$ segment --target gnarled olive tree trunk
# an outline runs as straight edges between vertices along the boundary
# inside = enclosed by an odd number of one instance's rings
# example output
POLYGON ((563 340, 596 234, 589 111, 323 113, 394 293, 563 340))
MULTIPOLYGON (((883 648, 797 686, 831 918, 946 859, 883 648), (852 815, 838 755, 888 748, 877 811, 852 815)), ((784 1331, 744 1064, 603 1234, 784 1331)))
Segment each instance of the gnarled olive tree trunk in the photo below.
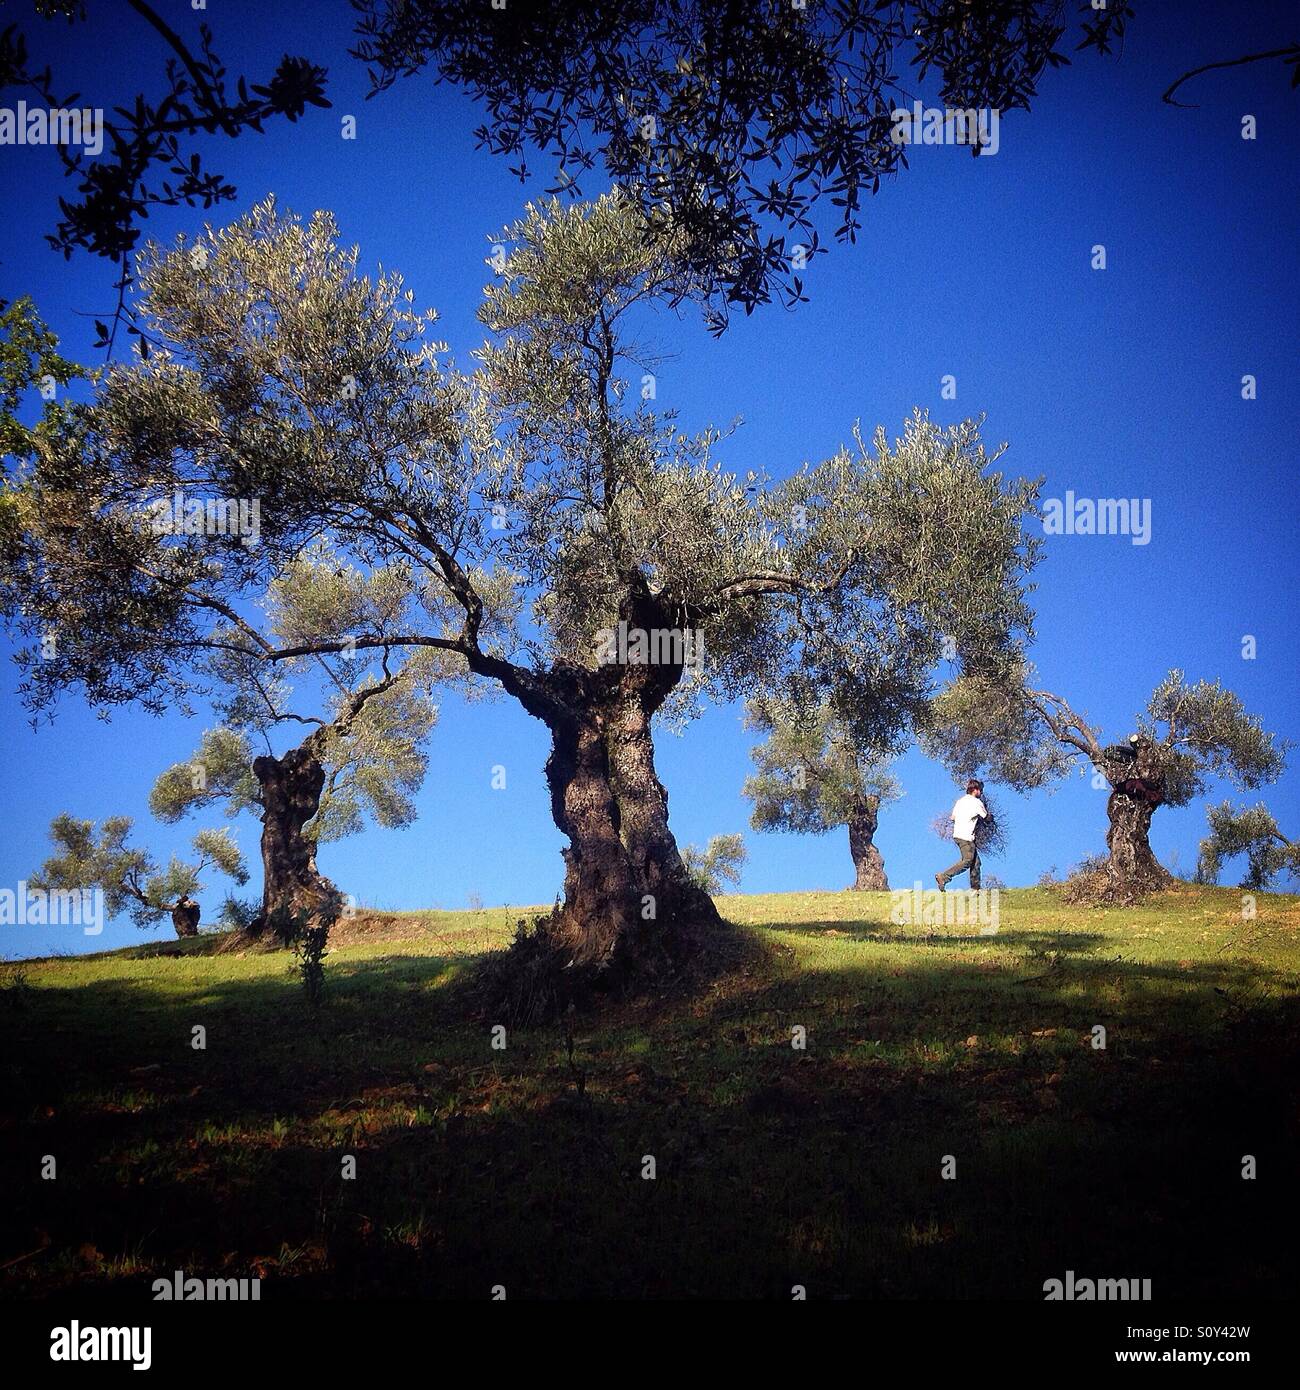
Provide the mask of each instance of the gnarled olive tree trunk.
POLYGON ((1172 877, 1157 860, 1149 844, 1149 830, 1154 810, 1161 800, 1152 798, 1140 779, 1127 779, 1112 789, 1107 806, 1109 825, 1107 836, 1110 872, 1115 882, 1142 892, 1166 886, 1172 877))
POLYGON ((1107 806, 1109 824, 1107 842, 1109 853, 1108 870, 1113 884, 1125 896, 1137 895, 1162 888, 1172 881, 1172 877, 1156 858, 1149 842, 1149 831, 1154 811, 1165 800, 1165 777, 1154 750, 1142 746, 1132 763, 1109 763, 1103 769, 1112 787, 1107 806))
POLYGON ((656 773, 652 729, 653 714, 665 697, 657 694, 663 678, 656 681, 634 671, 622 683, 619 699, 606 721, 606 738, 614 794, 619 809, 620 835, 636 875, 658 918, 668 923, 690 923, 698 926, 721 925, 721 918, 709 894, 690 877, 668 823, 668 793, 656 773))
POLYGON ((855 891, 883 891, 889 889, 882 855, 873 842, 878 822, 879 798, 869 797, 859 808, 848 824, 850 853, 854 863, 856 875, 853 887, 855 891))
POLYGON ((312 919, 336 893, 333 885, 316 870, 314 839, 303 834, 303 828, 318 811, 326 775, 316 751, 314 737, 278 758, 264 754, 253 761, 253 771, 259 785, 263 827, 261 845, 264 878, 261 910, 250 927, 250 935, 259 936, 275 923, 301 913, 312 919))
MULTIPOLYGON (((698 946, 698 930, 721 927, 723 923, 709 895, 690 879, 669 826, 667 793, 656 773, 651 720, 682 675, 681 662, 555 667, 516 690, 527 709, 548 724, 553 742, 546 769, 554 822, 567 838, 564 902, 546 932, 568 958, 566 965, 600 968, 625 967, 638 974, 671 970, 698 946)), ((661 615, 644 607, 626 610, 628 622, 667 627, 661 615)))
POLYGON ((640 886, 620 836, 620 817, 610 780, 610 768, 601 720, 588 710, 583 717, 561 720, 552 727, 552 750, 545 769, 555 823, 570 841, 564 852, 566 870, 563 906, 554 927, 556 940, 572 955, 573 963, 584 966, 608 966, 622 939, 632 930, 638 916, 640 886))
POLYGON ((168 909, 178 938, 185 938, 197 936, 201 912, 200 905, 187 896, 183 896, 168 909))

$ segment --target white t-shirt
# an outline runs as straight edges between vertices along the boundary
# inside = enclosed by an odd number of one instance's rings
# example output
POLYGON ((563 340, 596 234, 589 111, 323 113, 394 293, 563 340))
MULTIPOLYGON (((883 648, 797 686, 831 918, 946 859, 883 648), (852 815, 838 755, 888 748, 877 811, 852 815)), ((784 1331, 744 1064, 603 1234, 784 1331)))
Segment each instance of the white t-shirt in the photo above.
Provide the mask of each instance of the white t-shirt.
POLYGON ((955 804, 952 811, 952 817, 954 825, 953 834, 955 840, 974 840, 976 820, 986 818, 988 813, 982 801, 974 795, 964 794, 955 804))

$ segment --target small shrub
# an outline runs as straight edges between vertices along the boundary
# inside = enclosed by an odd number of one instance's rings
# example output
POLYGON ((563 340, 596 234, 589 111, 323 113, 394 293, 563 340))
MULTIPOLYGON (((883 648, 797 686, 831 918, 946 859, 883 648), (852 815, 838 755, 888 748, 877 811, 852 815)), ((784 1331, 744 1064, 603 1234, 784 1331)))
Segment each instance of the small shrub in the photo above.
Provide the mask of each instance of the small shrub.
POLYGON ((252 901, 238 898, 232 895, 226 895, 217 916, 217 929, 241 932, 248 932, 259 912, 258 905, 252 901))
POLYGON ((0 998, 9 1006, 20 1009, 26 1008, 34 992, 30 983, 26 966, 20 963, 3 967, 0 971, 0 998))
POLYGON ((697 886, 711 895, 721 893, 726 885, 739 886, 742 867, 748 856, 742 834, 713 836, 704 849, 689 843, 681 852, 683 863, 690 878, 697 886))
POLYGON ((312 914, 303 911, 293 912, 283 906, 276 909, 268 916, 267 927, 279 939, 292 948, 308 1003, 317 1009, 323 1000, 325 978, 323 964, 326 955, 329 932, 337 920, 342 904, 341 896, 334 894, 323 901, 315 914, 316 925, 312 925, 312 914))
POLYGON ((1150 890, 1138 885, 1122 882, 1113 874, 1108 856, 1099 854, 1086 858, 1073 868, 1061 885, 1063 901, 1082 906, 1132 906, 1149 896, 1150 890))
POLYGON ((328 924, 304 929, 294 942, 294 947, 305 993, 309 1004, 314 1008, 318 1008, 322 1002, 324 986, 323 960, 327 954, 328 924))

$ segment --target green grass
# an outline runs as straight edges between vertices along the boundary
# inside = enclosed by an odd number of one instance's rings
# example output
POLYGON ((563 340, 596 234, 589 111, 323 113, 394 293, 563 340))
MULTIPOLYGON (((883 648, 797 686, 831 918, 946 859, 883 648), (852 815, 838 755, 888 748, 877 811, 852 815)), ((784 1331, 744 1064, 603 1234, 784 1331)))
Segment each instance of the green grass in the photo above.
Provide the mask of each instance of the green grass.
POLYGON ((80 1290, 142 1294, 160 1274, 263 1275, 264 1297, 380 1294, 485 1297, 646 1296, 812 1296, 1037 1298, 1050 1276, 1151 1277, 1156 1298, 1230 1294, 1294 1297, 1295 1263, 1286 1225, 1296 1147, 1300 906, 1295 897, 1260 896, 1258 917, 1242 922, 1236 891, 1184 888, 1124 912, 1066 908, 1046 889, 1003 892, 1000 933, 890 925, 888 895, 840 893, 723 898, 723 913, 771 943, 774 961, 688 1000, 623 1007, 561 1026, 509 1032, 504 1052, 490 1048, 490 1019, 466 1020, 451 984, 476 954, 506 942, 518 912, 384 914, 345 925, 327 959, 326 1005, 309 1010, 287 954, 222 951, 220 938, 0 967, 0 1074, 3 1078, 4 1286, 10 1297, 80 1290), (1256 1156, 1257 1180, 1241 1179, 1242 1155, 1256 1156), (341 1179, 343 1155, 356 1155, 356 1180, 341 1179), (57 1179, 40 1179, 45 1154, 57 1159, 57 1179), (807 1029, 807 1050, 791 1048, 794 1027, 807 1029), (1106 1050, 1091 1046, 1095 1024, 1107 1028, 1106 1050), (955 1180, 940 1177, 945 1154, 956 1158, 955 1180), (194 1026, 206 1029, 206 1050, 190 1047, 194 1026))

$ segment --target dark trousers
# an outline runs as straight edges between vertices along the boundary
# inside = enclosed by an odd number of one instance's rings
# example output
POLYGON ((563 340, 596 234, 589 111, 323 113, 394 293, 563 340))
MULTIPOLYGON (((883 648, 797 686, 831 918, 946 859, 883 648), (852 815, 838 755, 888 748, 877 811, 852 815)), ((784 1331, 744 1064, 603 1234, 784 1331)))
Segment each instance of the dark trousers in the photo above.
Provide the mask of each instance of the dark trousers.
POLYGON ((958 862, 941 873, 939 877, 945 885, 953 877, 969 869, 969 880, 971 889, 979 889, 981 880, 981 864, 977 849, 973 840, 954 839, 962 857, 958 862))

